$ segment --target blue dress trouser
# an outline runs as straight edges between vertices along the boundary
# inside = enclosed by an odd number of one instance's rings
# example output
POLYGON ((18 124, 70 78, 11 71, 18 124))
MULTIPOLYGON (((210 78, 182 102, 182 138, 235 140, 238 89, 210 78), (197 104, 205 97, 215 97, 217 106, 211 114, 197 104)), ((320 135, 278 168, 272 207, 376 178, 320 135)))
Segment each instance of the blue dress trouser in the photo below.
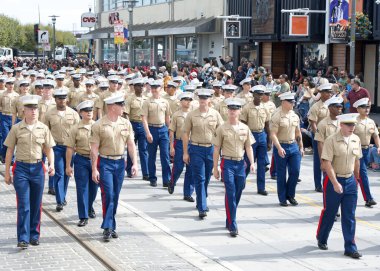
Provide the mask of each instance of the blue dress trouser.
MULTIPOLYGON (((142 174, 144 176, 148 176, 149 172, 148 171, 148 153, 147 148, 148 142, 147 144, 146 134, 142 123, 138 122, 135 122, 131 121, 132 126, 134 131, 135 141, 135 145, 137 142, 139 155, 142 174)), ((127 175, 132 175, 131 169, 132 167, 132 160, 128 153, 127 158, 127 165, 126 167, 127 175)))
POLYGON ((362 148, 362 154, 363 156, 360 160, 360 179, 357 181, 359 181, 363 197, 363 198, 365 201, 372 200, 373 198, 370 191, 369 180, 367 172, 367 166, 369 162, 369 148, 366 149, 362 148))
POLYGON ((231 231, 237 231, 237 225, 236 218, 237 208, 243 191, 245 187, 246 180, 245 169, 246 165, 244 160, 238 161, 229 160, 223 158, 221 162, 222 174, 224 182, 225 188, 225 200, 226 216, 227 216, 226 223, 226 227, 231 231))
POLYGON ((324 207, 321 214, 317 231, 317 240, 321 243, 326 244, 331 230, 333 226, 336 215, 340 205, 341 207, 341 220, 342 228, 345 244, 345 252, 350 253, 357 251, 357 247, 355 243, 355 231, 356 225, 355 212, 357 204, 357 183, 355 180, 354 176, 347 178, 337 177, 337 180, 341 185, 343 189, 343 193, 339 194, 335 192, 332 184, 327 175, 324 181, 324 187, 323 191, 324 195, 324 207))
POLYGON ((148 144, 148 155, 149 157, 148 162, 149 178, 150 182, 157 182, 156 169, 156 164, 157 148, 160 147, 160 157, 162 170, 162 174, 163 184, 168 184, 170 180, 171 172, 170 168, 169 147, 169 138, 168 129, 166 125, 160 127, 155 127, 149 126, 150 133, 151 133, 153 138, 153 142, 148 144))
POLYGON ((119 196, 122 186, 124 178, 125 172, 125 162, 123 158, 121 159, 115 160, 99 157, 99 166, 100 184, 102 200, 103 220, 101 227, 103 229, 109 229, 116 230, 116 221, 115 216, 117 211, 119 196))
POLYGON ((14 181, 14 185, 16 193, 17 203, 17 236, 18 242, 24 242, 28 243, 32 240, 39 240, 40 234, 40 229, 42 198, 44 186, 44 167, 42 162, 32 164, 20 162, 16 162, 13 167, 14 181))
POLYGON ((78 213, 79 219, 88 219, 89 212, 93 207, 93 203, 95 200, 97 195, 98 185, 92 181, 92 168, 90 159, 81 155, 77 153, 74 158, 74 176, 76 184, 77 198, 77 203, 78 213))
MULTIPOLYGON (((7 148, 8 147, 3 144, 12 126, 12 116, 4 115, 2 113, 1 118, 1 127, 2 140, 1 151, 1 155, 5 160, 6 154, 7 148)), ((12 160, 13 162, 13 157, 12 160)))
MULTIPOLYGON (((176 186, 176 184, 179 178, 182 173, 185 164, 183 160, 183 145, 182 140, 176 139, 174 141, 174 146, 175 152, 171 178, 169 183, 173 186, 176 186)), ((194 190, 194 181, 192 177, 190 166, 186 165, 186 169, 184 179, 184 186, 183 190, 184 196, 190 196, 193 194, 194 190)))
POLYGON ((213 146, 207 147, 198 146, 190 144, 189 149, 190 162, 190 166, 192 173, 192 177, 194 180, 196 195, 197 208, 199 212, 205 212, 207 209, 207 190, 209 182, 211 177, 213 165, 213 156, 214 148, 213 146))
MULTIPOLYGON (((257 163, 257 190, 260 191, 264 191, 265 189, 265 175, 268 158, 267 151, 267 136, 266 132, 261 132, 259 133, 253 132, 253 138, 254 136, 256 142, 252 145, 253 152, 255 160, 257 163)), ((244 158, 247 166, 245 170, 245 174, 247 178, 250 172, 250 167, 251 165, 247 155, 245 153, 244 158)))
MULTIPOLYGON (((53 147, 54 155, 55 172, 54 179, 54 187, 56 194, 56 200, 57 204, 63 204, 66 198, 67 190, 70 177, 66 175, 65 171, 66 165, 66 146, 61 145, 57 145, 53 147)), ((73 161, 72 159, 71 166, 73 165, 73 161)))
POLYGON ((286 152, 285 158, 279 157, 278 151, 276 147, 273 148, 273 152, 275 156, 277 175, 277 189, 278 197, 280 202, 285 202, 289 198, 295 198, 295 193, 296 187, 299 176, 300 171, 301 155, 299 149, 298 144, 294 143, 290 144, 283 144, 282 142, 281 146, 286 152), (286 179, 286 171, 288 171, 288 179, 286 179))
POLYGON ((314 179, 315 189, 323 188, 322 187, 322 183, 321 178, 322 180, 322 174, 320 160, 318 149, 318 141, 314 140, 315 133, 312 133, 312 137, 313 155, 313 167, 314 179))

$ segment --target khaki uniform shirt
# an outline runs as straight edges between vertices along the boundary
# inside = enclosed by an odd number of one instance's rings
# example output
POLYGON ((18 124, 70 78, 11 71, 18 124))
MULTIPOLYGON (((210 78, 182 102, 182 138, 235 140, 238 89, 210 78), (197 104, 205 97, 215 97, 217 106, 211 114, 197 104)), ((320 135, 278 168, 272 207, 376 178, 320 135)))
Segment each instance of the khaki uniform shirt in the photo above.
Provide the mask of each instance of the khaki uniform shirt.
POLYGON ((143 96, 139 97, 133 94, 133 95, 128 97, 126 102, 125 109, 125 113, 128 114, 130 121, 138 122, 142 122, 141 113, 143 103, 149 98, 143 96))
POLYGON ((9 94, 6 90, 0 97, 0 110, 2 113, 3 114, 8 115, 12 115, 12 111, 13 103, 15 103, 16 99, 19 95, 19 94, 13 91, 10 93, 9 94))
POLYGON ((162 98, 166 99, 168 101, 170 108, 172 114, 179 110, 180 106, 180 102, 177 97, 177 95, 170 96, 167 94, 163 95, 162 98))
POLYGON ((317 130, 315 134, 314 140, 321 142, 324 142, 328 136, 335 134, 340 128, 339 129, 339 124, 337 120, 335 122, 330 118, 332 117, 328 116, 321 121, 319 123, 317 126, 317 130))
POLYGON ((348 144, 345 141, 340 131, 329 137, 325 140, 322 152, 321 158, 324 160, 331 161, 333 169, 337 175, 347 175, 347 178, 351 176, 354 170, 355 160, 362 158, 362 152, 361 148, 360 139, 357 135, 354 134, 350 136, 348 144))
POLYGON ((46 113, 44 121, 51 131, 52 134, 55 141, 58 145, 64 145, 65 139, 69 136, 69 132, 73 125, 79 123, 80 118, 77 112, 70 107, 66 107, 65 114, 63 117, 60 116, 56 107, 51 109, 46 113))
POLYGON ((65 82, 67 83, 64 82, 65 87, 69 88, 69 89, 73 87, 74 85, 73 81, 70 77, 70 79, 65 82))
POLYGON ((110 121, 106 115, 92 125, 91 132, 90 143, 95 143, 99 145, 99 154, 101 155, 110 156, 114 155, 116 156, 120 155, 121 157, 124 153, 128 140, 134 141, 134 134, 132 126, 129 120, 119 117, 117 121, 115 122, 110 121))
POLYGON ((355 134, 360 138, 361 145, 364 146, 368 146, 370 143, 371 138, 373 134, 379 135, 379 132, 374 121, 372 119, 368 118, 361 120, 359 116, 357 119, 358 121, 355 128, 354 133, 355 134))
POLYGON ((182 137, 183 130, 182 130, 184 125, 185 119, 189 112, 183 112, 182 110, 178 110, 173 114, 169 128, 169 130, 175 133, 175 138, 177 139, 181 139, 182 137))
POLYGON ((236 98, 244 99, 246 102, 246 104, 251 102, 253 101, 253 97, 252 93, 249 92, 245 94, 242 90, 240 93, 236 95, 236 98))
POLYGON ((79 98, 79 103, 80 103, 84 101, 90 100, 94 102, 94 104, 98 101, 99 97, 97 94, 93 93, 89 94, 86 92, 82 94, 79 98))
POLYGON ((165 117, 171 115, 171 111, 170 106, 167 100, 162 98, 156 99, 152 97, 147 99, 147 100, 143 102, 142 111, 142 115, 144 115, 147 119, 148 124, 164 124, 165 122, 165 117))
POLYGON ((12 114, 16 116, 17 118, 22 119, 24 118, 24 106, 22 102, 20 100, 21 97, 27 95, 25 94, 23 95, 19 95, 21 96, 16 97, 12 105, 12 114))
POLYGON ((51 133, 48 127, 41 122, 38 121, 33 128, 31 132, 28 128, 28 126, 24 120, 17 124, 12 127, 7 137, 3 144, 10 148, 16 148, 16 161, 28 161, 33 162, 33 161, 42 159, 43 151, 43 146, 50 147, 55 146, 55 142, 51 133))
POLYGON ((265 126, 265 122, 269 122, 270 118, 270 114, 269 112, 261 102, 259 106, 255 106, 253 103, 249 103, 244 106, 240 115, 240 120, 245 122, 248 126, 251 131, 261 131, 263 130, 265 126))
POLYGON ((40 100, 38 105, 39 113, 39 120, 42 122, 44 122, 45 116, 47 111, 51 109, 56 107, 56 103, 54 98, 53 98, 49 100, 44 100, 42 99, 40 100))
POLYGON ((270 114, 272 115, 276 109, 276 108, 275 104, 271 101, 269 101, 265 103, 261 103, 265 106, 263 107, 266 107, 270 114))
POLYGON ((212 107, 214 107, 225 99, 224 96, 220 95, 219 97, 213 96, 212 95, 211 102, 212 107))
POLYGON ((213 138, 212 142, 215 146, 219 146, 224 157, 225 156, 235 158, 242 158, 245 151, 245 147, 249 147, 256 142, 252 135, 248 126, 240 122, 236 131, 231 124, 226 122, 220 126, 216 130, 215 135, 213 138))
POLYGON ((76 87, 72 86, 69 91, 68 94, 68 105, 72 108, 76 108, 76 107, 80 102, 80 97, 85 93, 85 89, 81 86, 78 88, 74 88, 76 87))
POLYGON ((270 123, 270 130, 276 132, 277 137, 281 144, 281 141, 286 142, 295 140, 295 131, 298 127, 299 129, 300 122, 299 118, 296 113, 292 110, 287 113, 285 113, 281 110, 276 110, 278 111, 275 111, 271 118, 270 123))
POLYGON ((219 113, 215 110, 213 108, 209 108, 207 113, 201 113, 199 109, 190 112, 187 116, 184 123, 183 132, 190 133, 190 140, 195 143, 206 144, 211 144, 214 135, 216 130, 219 126, 223 124, 223 120, 219 113))
POLYGON ((219 112, 219 113, 221 116, 224 122, 225 121, 226 121, 228 117, 228 108, 225 102, 223 101, 220 102, 220 103, 216 105, 214 109, 219 112))
POLYGON ((329 115, 329 111, 327 106, 320 100, 311 107, 308 113, 308 119, 312 121, 315 121, 317 125, 322 119, 323 119, 329 115))
POLYGON ((93 119, 88 123, 90 124, 84 124, 82 120, 77 124, 72 127, 69 132, 69 136, 65 139, 64 145, 75 149, 76 152, 81 155, 88 156, 90 155, 90 141, 89 141, 91 134, 91 128, 94 123, 93 119))

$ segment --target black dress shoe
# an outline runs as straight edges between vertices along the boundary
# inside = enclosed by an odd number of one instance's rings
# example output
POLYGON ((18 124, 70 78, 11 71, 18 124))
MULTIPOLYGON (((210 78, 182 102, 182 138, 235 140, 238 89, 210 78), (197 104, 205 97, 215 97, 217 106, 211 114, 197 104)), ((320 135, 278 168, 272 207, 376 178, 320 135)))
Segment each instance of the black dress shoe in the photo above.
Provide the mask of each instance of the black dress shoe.
POLYGON ((321 193, 323 192, 322 188, 316 188, 315 191, 321 193))
POLYGON ((194 202, 194 198, 191 196, 184 196, 183 200, 184 199, 186 201, 190 202, 194 202))
POLYGON ((63 210, 63 205, 61 204, 57 204, 56 209, 57 212, 59 212, 63 210))
POLYGON ((302 182, 302 180, 300 179, 298 179, 297 182, 298 183, 302 182))
POLYGON ((55 190, 53 189, 49 189, 48 192, 48 194, 52 195, 56 195, 55 190))
POLYGON ((291 205, 296 206, 298 205, 298 202, 294 199, 296 198, 290 198, 290 196, 287 200, 289 201, 291 205))
POLYGON ((91 210, 89 212, 89 217, 92 218, 96 218, 96 214, 93 208, 91 208, 91 210))
POLYGON ((27 249, 28 247, 28 243, 24 241, 20 241, 22 242, 18 242, 17 247, 21 248, 22 249, 27 249))
POLYGON ((268 166, 266 166, 265 171, 266 172, 270 170, 270 167, 268 166))
POLYGON ((168 186, 168 192, 169 194, 173 194, 174 192, 174 186, 170 184, 168 186))
POLYGON ((268 195, 268 192, 265 190, 260 191, 256 192, 261 195, 266 196, 268 195))
POLYGON ((149 177, 150 176, 146 175, 144 177, 143 175, 143 180, 148 181, 149 181, 149 177))
POLYGON ((230 232, 230 236, 233 237, 237 237, 238 233, 238 231, 236 230, 231 230, 230 232))
POLYGON ((275 176, 271 176, 272 181, 273 180, 276 180, 278 178, 275 176))
POLYGON ((344 255, 355 259, 360 259, 358 258, 362 257, 362 254, 357 251, 353 251, 355 252, 345 252, 344 255))
POLYGON ((327 244, 324 244, 320 242, 318 242, 318 248, 322 250, 328 250, 328 248, 327 244))
POLYGON ((287 207, 288 205, 289 204, 285 201, 286 202, 280 202, 279 205, 283 207, 287 207))
POLYGON ((199 217, 202 218, 206 217, 207 216, 207 212, 205 211, 200 211, 199 213, 199 217))
POLYGON ((65 206, 67 205, 67 201, 65 199, 62 205, 65 206))
POLYGON ((111 235, 112 238, 118 238, 119 237, 118 234, 115 230, 112 230, 111 235))
POLYGON ((336 214, 336 217, 340 217, 341 216, 339 212, 336 214))
POLYGON ((112 235, 112 233, 111 229, 105 229, 103 232, 103 240, 107 242, 111 239, 112 235))
POLYGON ((163 183, 163 188, 168 188, 169 184, 167 183, 163 183))
POLYGON ((31 245, 33 246, 37 246, 41 243, 38 242, 40 241, 36 239, 32 239, 30 242, 31 245))
POLYGON ((129 174, 128 173, 127 178, 132 178, 132 176, 133 175, 129 174))
POLYGON ((83 227, 87 225, 88 223, 88 219, 80 219, 80 220, 77 225, 79 227, 83 227))
POLYGON ((157 182, 155 181, 151 181, 150 184, 150 186, 155 187, 157 187, 157 182))
POLYGON ((377 202, 372 199, 371 200, 367 200, 365 204, 366 207, 373 208, 371 207, 377 204, 377 202))

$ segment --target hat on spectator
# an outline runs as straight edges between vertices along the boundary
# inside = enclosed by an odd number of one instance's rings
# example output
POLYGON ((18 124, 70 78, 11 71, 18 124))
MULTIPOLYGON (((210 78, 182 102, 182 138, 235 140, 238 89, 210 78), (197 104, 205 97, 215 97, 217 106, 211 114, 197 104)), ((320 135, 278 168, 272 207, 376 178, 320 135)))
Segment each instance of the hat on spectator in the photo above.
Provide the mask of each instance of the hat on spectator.
POLYGON ((232 77, 232 74, 230 70, 228 70, 224 72, 224 74, 230 77, 232 77))

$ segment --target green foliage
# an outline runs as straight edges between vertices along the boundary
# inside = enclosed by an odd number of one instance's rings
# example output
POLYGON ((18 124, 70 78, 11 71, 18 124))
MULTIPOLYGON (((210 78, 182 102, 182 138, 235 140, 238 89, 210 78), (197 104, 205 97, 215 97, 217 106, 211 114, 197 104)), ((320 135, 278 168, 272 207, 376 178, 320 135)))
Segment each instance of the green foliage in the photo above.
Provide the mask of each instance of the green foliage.
MULTIPOLYGON (((14 47, 19 49, 23 51, 33 51, 36 47, 34 36, 34 29, 33 24, 29 24, 23 25, 18 21, 5 15, 0 14, 0 46, 9 47, 14 47)), ((67 31, 61 31, 56 29, 56 45, 75 45, 77 42, 75 36, 71 32, 67 31)), ((48 30, 51 44, 53 43, 53 29, 51 25, 46 26, 44 25, 40 25, 40 30, 48 30)))

